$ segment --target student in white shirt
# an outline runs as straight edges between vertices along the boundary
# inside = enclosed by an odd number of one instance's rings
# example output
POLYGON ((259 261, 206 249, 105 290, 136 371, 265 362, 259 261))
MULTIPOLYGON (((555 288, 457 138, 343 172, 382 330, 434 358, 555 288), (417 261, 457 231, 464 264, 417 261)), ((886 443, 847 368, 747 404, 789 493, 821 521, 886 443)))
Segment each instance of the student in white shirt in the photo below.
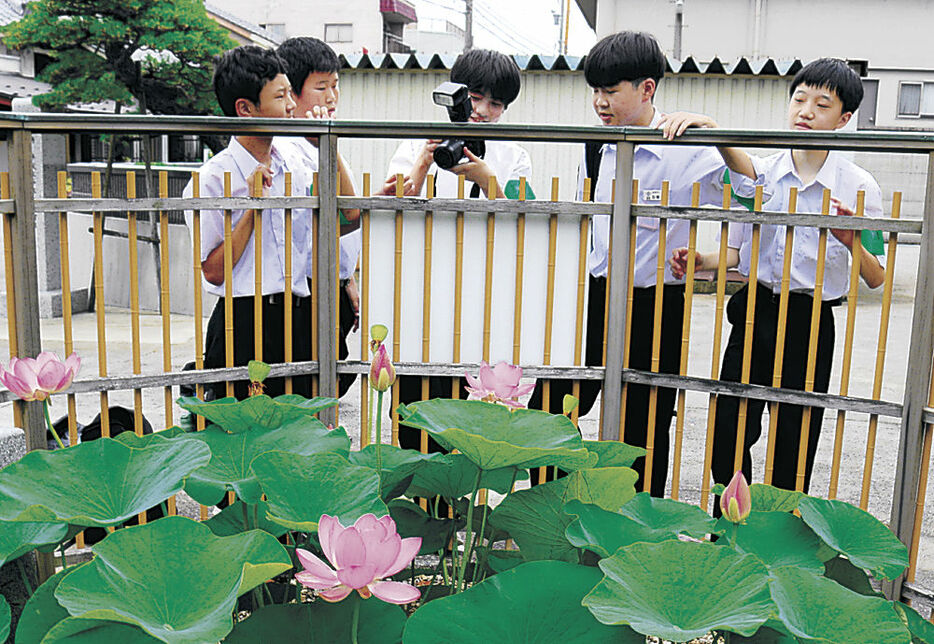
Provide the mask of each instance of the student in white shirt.
MULTIPOLYGON (((285 239, 283 209, 268 209, 262 215, 263 361, 273 363, 284 361, 284 312, 286 304, 293 307, 293 360, 310 360, 310 299, 305 273, 309 253, 311 212, 301 209, 293 210, 292 238, 285 239), (292 303, 284 302, 285 244, 292 244, 292 303)), ((214 89, 222 109, 227 116, 290 118, 294 107, 285 64, 275 52, 255 46, 242 46, 224 53, 215 67, 214 89)), ((284 195, 284 173, 291 172, 295 186, 309 185, 303 165, 292 155, 274 145, 271 136, 244 135, 232 137, 228 147, 207 161, 200 169, 200 197, 224 196, 224 174, 230 172, 232 197, 250 196, 255 175, 262 175, 263 195, 284 195)), ((255 356, 253 315, 254 275, 254 210, 234 210, 231 214, 232 234, 233 351, 235 366, 245 365, 255 356)), ((209 320, 205 342, 205 368, 226 367, 224 299, 224 215, 222 210, 202 210, 200 214, 202 271, 207 292, 220 297, 209 320)), ((293 378, 293 391, 310 397, 310 377, 293 378)), ((266 393, 273 396, 284 393, 284 381, 278 378, 265 381, 266 393)), ((247 382, 240 381, 235 384, 235 397, 242 398, 247 395, 247 382)), ((216 399, 225 396, 225 383, 215 383, 211 388, 216 399)), ((183 196, 191 197, 194 188, 189 181, 183 196)), ((189 210, 186 215, 190 228, 193 215, 189 210)))
MULTIPOLYGON (((658 126, 662 118, 653 104, 654 95, 666 68, 666 58, 654 37, 647 33, 623 32, 605 37, 594 46, 585 60, 584 75, 593 92, 593 108, 605 126, 658 126)), ((714 149, 694 146, 640 145, 634 150, 634 178, 639 180, 639 204, 660 205, 662 182, 669 181, 669 205, 690 206, 693 182, 701 183, 700 204, 722 204, 723 161, 714 149)), ((654 328, 654 305, 658 251, 658 218, 637 218, 631 338, 626 339, 629 347, 629 368, 650 371, 654 328)), ((603 365, 604 320, 610 216, 598 215, 593 218, 589 263, 590 273, 586 357, 586 365, 603 365)), ((665 270, 660 350, 660 372, 679 373, 684 297, 684 279, 665 270)), ((663 497, 667 479, 670 422, 674 411, 675 389, 658 388, 655 424, 651 495, 663 497)), ((608 144, 585 152, 579 175, 577 199, 583 199, 584 177, 597 175, 592 198, 598 202, 613 202, 612 184, 615 177, 616 145, 608 144)), ((650 387, 631 383, 627 387, 624 441, 633 445, 646 446, 650 387)), ((690 222, 670 218, 667 223, 666 249, 687 244, 690 222)), ((579 414, 585 415, 591 409, 602 384, 597 381, 581 381, 579 414)), ((561 413, 563 396, 572 392, 570 380, 552 380, 550 387, 550 412, 561 413)), ((542 384, 540 380, 528 407, 542 408, 542 384)), ((641 475, 636 485, 641 492, 644 459, 638 459, 632 467, 641 475)), ((614 260, 628 262, 628 257, 614 260)))
MULTIPOLYGON (((340 97, 339 76, 340 63, 336 54, 330 46, 318 39, 309 37, 288 38, 276 51, 288 65, 288 75, 296 103, 295 114, 297 118, 331 119, 335 117, 340 97)), ((339 294, 339 318, 340 330, 338 346, 338 358, 342 360, 349 356, 346 337, 359 326, 359 298, 355 275, 361 248, 361 235, 359 227, 359 210, 341 211, 341 230, 339 266, 341 287, 339 294)), ((305 166, 309 177, 319 170, 318 137, 275 137, 274 144, 290 148, 305 166)), ((338 195, 351 196, 356 194, 352 171, 342 156, 338 154, 338 195)), ((343 396, 356 379, 356 374, 338 374, 338 396, 343 396)), ((313 272, 314 254, 309 252, 307 273, 310 290, 313 272)))
MULTIPOLYGON (((734 192, 743 197, 753 196, 756 185, 764 186, 764 212, 787 212, 790 187, 798 188, 796 213, 821 214, 824 189, 830 189, 836 215, 853 215, 859 191, 865 192, 864 215, 877 218, 883 214, 880 188, 871 175, 836 152, 824 150, 785 150, 764 158, 753 157, 736 148, 720 149, 731 170, 734 192)), ((839 129, 847 123, 863 98, 861 79, 843 60, 819 59, 805 66, 792 81, 788 113, 789 128, 802 131, 839 129)), ((799 226, 794 232, 781 387, 801 390, 805 388, 812 309, 817 272, 819 229, 799 226)), ((870 288, 876 288, 884 281, 884 269, 879 260, 860 244, 854 248, 854 231, 833 229, 827 237, 813 391, 828 392, 835 338, 833 308, 849 291, 850 255, 860 253, 860 275, 870 288)), ((784 225, 761 225, 753 333, 750 382, 768 386, 772 382, 786 232, 784 225)), ((781 403, 778 412, 772 485, 795 490, 803 407, 781 403)), ((733 474, 739 399, 720 395, 717 402, 712 468, 715 483, 728 483, 733 474)), ((743 356, 748 285, 732 296, 726 310, 733 328, 723 357, 721 380, 740 381, 743 356)), ((750 274, 752 224, 731 225, 729 234, 730 260, 746 276, 750 274)), ((750 447, 761 437, 764 400, 748 400, 742 470, 751 479, 750 447)), ((808 491, 823 418, 823 407, 811 407, 803 491, 808 491)), ((690 126, 716 127, 716 123, 702 115, 673 114, 666 131, 674 137, 690 126)), ((696 265, 706 269, 716 265, 716 254, 698 255, 696 265)), ((686 254, 676 250, 671 259, 675 272, 683 272, 686 254)))

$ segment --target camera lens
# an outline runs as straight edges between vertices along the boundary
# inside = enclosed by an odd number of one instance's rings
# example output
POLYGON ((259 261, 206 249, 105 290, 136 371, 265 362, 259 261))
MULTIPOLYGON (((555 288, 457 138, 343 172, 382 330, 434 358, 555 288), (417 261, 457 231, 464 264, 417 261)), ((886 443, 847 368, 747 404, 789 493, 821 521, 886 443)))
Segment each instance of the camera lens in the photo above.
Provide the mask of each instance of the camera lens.
POLYGON ((451 168, 459 162, 463 155, 464 141, 456 139, 442 141, 435 149, 433 153, 433 158, 438 167, 446 170, 451 168))

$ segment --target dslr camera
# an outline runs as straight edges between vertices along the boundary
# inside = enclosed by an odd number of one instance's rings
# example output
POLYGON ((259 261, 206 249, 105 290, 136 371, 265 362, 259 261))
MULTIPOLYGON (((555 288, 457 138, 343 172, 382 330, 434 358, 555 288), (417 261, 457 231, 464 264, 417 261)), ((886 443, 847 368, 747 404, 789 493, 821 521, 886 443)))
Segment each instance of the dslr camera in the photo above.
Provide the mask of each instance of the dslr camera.
MULTIPOLYGON (((468 121, 472 111, 472 105, 467 86, 462 84, 450 82, 443 82, 432 93, 433 103, 446 108, 451 122, 456 123, 464 123, 468 121)), ((464 148, 468 149, 478 157, 483 158, 485 154, 485 142, 480 139, 459 139, 453 138, 442 141, 434 151, 433 158, 438 167, 447 170, 458 164, 465 157, 464 148)))

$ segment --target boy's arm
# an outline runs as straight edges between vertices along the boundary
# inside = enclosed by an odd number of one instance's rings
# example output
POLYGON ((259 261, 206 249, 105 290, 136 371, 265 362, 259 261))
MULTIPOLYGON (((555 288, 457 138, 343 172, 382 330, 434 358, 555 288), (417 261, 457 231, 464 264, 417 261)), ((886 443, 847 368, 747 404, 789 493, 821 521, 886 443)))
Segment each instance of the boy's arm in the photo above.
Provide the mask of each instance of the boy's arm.
MULTIPOLYGON (((355 191, 351 175, 341 155, 337 154, 338 178, 338 195, 343 196, 355 196, 355 191)), ((342 221, 340 227, 340 235, 349 234, 360 227, 359 219, 360 213, 359 209, 341 209, 342 221)))
MULTIPOLYGON (((876 256, 869 252, 860 242, 854 251, 855 231, 847 229, 831 229, 831 233, 843 244, 847 247, 851 254, 856 252, 860 253, 860 275, 868 286, 874 289, 881 285, 885 278, 885 270, 876 256)), ((853 211, 833 197, 832 202, 836 207, 838 216, 854 216, 853 211)))
MULTIPOLYGON (((718 124, 710 117, 705 115, 686 112, 674 112, 674 113, 662 115, 658 128, 663 130, 664 137, 671 140, 683 134, 689 127, 718 128, 718 124)), ((748 154, 740 148, 718 146, 717 148, 731 172, 742 174, 752 179, 757 179, 756 171, 748 154)))
MULTIPOLYGON (((674 249, 668 261, 672 274, 676 279, 680 279, 684 277, 687 271, 687 266, 689 251, 686 247, 674 249)), ((695 252, 695 272, 705 270, 717 270, 719 266, 719 253, 701 253, 695 252)), ((729 268, 735 267, 739 262, 739 250, 728 246, 726 258, 726 267, 729 268)))
POLYGON ((378 194, 391 196, 395 195, 396 190, 395 186, 397 174, 404 174, 404 186, 403 195, 408 196, 416 196, 421 194, 428 172, 433 162, 433 153, 441 140, 430 139, 425 141, 413 159, 409 153, 409 143, 403 140, 390 162, 388 176, 378 194))
MULTIPOLYGON (((231 240, 232 250, 232 265, 236 265, 241 258, 247 244, 253 233, 254 210, 250 209, 246 211, 233 227, 231 240)), ((221 285, 224 281, 224 251, 223 242, 212 249, 201 264, 203 275, 208 282, 214 285, 221 285)), ((264 197, 267 193, 267 189, 272 183, 272 172, 267 166, 259 166, 250 176, 248 180, 251 186, 257 173, 261 173, 263 177, 263 189, 264 197)))

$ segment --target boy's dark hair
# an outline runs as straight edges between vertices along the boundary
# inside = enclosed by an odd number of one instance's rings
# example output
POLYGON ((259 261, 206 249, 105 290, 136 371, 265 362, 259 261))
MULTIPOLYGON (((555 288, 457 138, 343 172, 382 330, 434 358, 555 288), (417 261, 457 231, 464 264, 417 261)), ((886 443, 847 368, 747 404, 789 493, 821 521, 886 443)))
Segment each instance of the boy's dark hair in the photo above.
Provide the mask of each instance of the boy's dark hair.
POLYGON ((215 69, 213 79, 214 90, 220 107, 226 116, 236 116, 235 102, 241 98, 249 100, 255 104, 259 104, 260 92, 264 86, 278 75, 288 73, 288 67, 284 60, 274 51, 254 45, 245 45, 227 51, 215 58, 215 69))
POLYGON ((843 112, 855 112, 860 105, 864 92, 861 80, 858 75, 845 61, 834 58, 821 58, 805 65, 795 76, 790 87, 789 97, 793 96, 797 87, 802 84, 818 88, 824 88, 835 93, 840 99, 843 104, 843 112))
POLYGON ((339 71, 340 65, 337 55, 331 47, 319 39, 310 37, 295 37, 285 41, 278 47, 277 52, 285 61, 288 66, 288 77, 295 95, 300 95, 305 82, 308 76, 313 73, 335 73, 339 71))
POLYGON ((458 56, 450 72, 450 78, 452 82, 464 84, 471 91, 484 93, 488 92, 495 99, 501 101, 507 106, 518 96, 521 84, 519 68, 512 58, 499 52, 485 49, 472 49, 458 56))
POLYGON ((653 78, 657 85, 666 72, 666 58, 656 39, 651 34, 643 32, 623 31, 605 37, 595 44, 586 57, 584 63, 584 72, 587 83, 592 87, 612 87, 623 81, 629 81, 635 86, 647 78, 653 78))

